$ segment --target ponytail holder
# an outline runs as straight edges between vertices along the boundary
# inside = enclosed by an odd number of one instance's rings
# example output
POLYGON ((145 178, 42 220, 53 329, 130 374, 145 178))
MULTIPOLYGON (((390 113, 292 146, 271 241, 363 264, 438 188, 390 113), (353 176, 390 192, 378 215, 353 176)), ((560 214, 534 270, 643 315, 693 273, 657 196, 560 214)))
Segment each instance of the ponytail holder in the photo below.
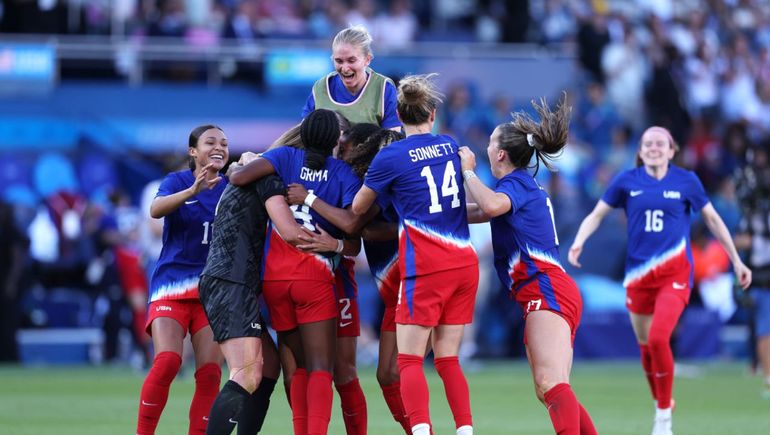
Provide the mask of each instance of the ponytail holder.
POLYGON ((530 147, 535 147, 534 138, 533 134, 529 133, 528 133, 526 137, 527 138, 527 142, 530 147))

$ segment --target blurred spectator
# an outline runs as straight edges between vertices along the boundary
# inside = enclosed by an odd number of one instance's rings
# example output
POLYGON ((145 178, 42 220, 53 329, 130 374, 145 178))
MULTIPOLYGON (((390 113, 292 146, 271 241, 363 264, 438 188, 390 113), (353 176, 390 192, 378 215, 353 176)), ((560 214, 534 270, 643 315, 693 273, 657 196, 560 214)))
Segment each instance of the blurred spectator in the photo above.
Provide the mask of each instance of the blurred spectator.
POLYGON ((577 35, 578 53, 578 59, 581 67, 585 70, 588 75, 587 79, 590 81, 596 81, 600 83, 604 83, 604 75, 601 65, 601 54, 605 46, 610 43, 610 39, 606 17, 602 11, 594 11, 594 12, 578 17, 579 22, 577 35))
POLYGON ((388 49, 403 49, 408 48, 415 39, 418 31, 418 27, 417 18, 411 10, 411 5, 409 0, 395 0, 390 2, 387 11, 377 16, 374 22, 373 36, 376 46, 388 49))
POLYGON ((20 296, 19 281, 25 261, 27 246, 27 240, 15 225, 12 205, 0 201, 0 238, 3 242, 0 248, 0 275, 2 279, 0 289, 0 362, 12 362, 18 360, 18 351, 16 343, 16 333, 20 325, 20 310, 19 304, 20 296))
POLYGON ((613 41, 605 47, 601 55, 601 62, 602 72, 605 78, 608 99, 616 109, 621 119, 638 131, 644 126, 645 118, 638 115, 644 111, 643 90, 643 83, 645 79, 646 66, 643 55, 631 27, 623 24, 622 40, 613 41))

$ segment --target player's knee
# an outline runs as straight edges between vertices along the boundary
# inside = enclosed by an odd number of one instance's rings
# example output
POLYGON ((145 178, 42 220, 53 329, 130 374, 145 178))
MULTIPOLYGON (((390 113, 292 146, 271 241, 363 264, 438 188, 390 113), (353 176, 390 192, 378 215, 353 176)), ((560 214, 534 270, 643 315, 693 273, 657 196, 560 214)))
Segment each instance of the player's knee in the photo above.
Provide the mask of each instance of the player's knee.
POLYGON ((209 363, 202 366, 196 370, 195 375, 195 380, 196 384, 199 384, 216 386, 217 391, 221 380, 221 367, 217 364, 213 363, 209 363))
POLYGON ((337 385, 343 385, 354 380, 358 377, 356 368, 355 363, 337 363, 334 367, 334 383, 337 385))
POLYGON ((392 366, 378 366, 376 376, 377 380, 380 385, 390 385, 399 380, 399 374, 397 364, 392 366))
POLYGON ((257 388, 262 378, 262 363, 254 363, 246 366, 234 373, 233 380, 243 387, 246 390, 250 393, 253 393, 257 388))
POLYGON ((182 363, 182 360, 180 355, 174 352, 166 351, 167 352, 162 352, 156 355, 151 370, 154 376, 160 384, 167 385, 171 383, 178 373, 182 363))
POLYGON ((539 398, 556 385, 565 381, 560 379, 556 376, 549 374, 542 373, 544 374, 536 374, 534 379, 536 388, 536 393, 539 398))
POLYGON ((662 334, 651 333, 648 338, 647 343, 651 351, 656 352, 664 349, 670 345, 670 337, 666 337, 662 334))

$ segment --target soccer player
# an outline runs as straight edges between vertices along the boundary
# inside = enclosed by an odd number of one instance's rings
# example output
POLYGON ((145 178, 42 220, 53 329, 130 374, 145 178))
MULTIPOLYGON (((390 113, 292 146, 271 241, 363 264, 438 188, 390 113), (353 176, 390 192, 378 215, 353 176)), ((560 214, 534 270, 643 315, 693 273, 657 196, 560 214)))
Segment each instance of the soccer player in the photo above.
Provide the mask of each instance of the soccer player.
POLYGON ((476 203, 469 206, 469 220, 476 222, 490 221, 491 225, 495 269, 499 277, 525 312, 525 343, 538 399, 546 405, 556 434, 585 435, 597 433, 589 415, 578 401, 569 383, 573 352, 572 344, 580 321, 582 302, 578 288, 561 266, 552 205, 548 195, 529 172, 530 162, 534 157, 537 170, 541 161, 548 169, 552 169, 548 160, 560 152, 567 143, 570 109, 562 102, 554 113, 543 100, 534 106, 540 117, 539 124, 522 112, 514 114, 512 122, 498 125, 491 135, 487 151, 493 175, 499 179, 494 190, 485 186, 475 174, 475 155, 466 146, 460 149, 463 173, 467 188, 476 203))
POLYGON ((222 356, 198 296, 198 279, 207 259, 215 207, 227 183, 219 173, 226 163, 229 155, 226 136, 222 129, 213 125, 202 125, 191 131, 188 140, 188 153, 190 157, 190 169, 168 174, 163 180, 149 210, 153 218, 164 218, 163 247, 150 282, 150 300, 146 330, 151 334, 156 355, 142 387, 138 412, 137 435, 154 434, 161 414, 168 398, 169 388, 182 363, 183 341, 189 330, 196 360, 195 391, 190 408, 190 433, 205 433, 209 412, 219 390, 222 356))
POLYGON ((399 215, 399 255, 398 264, 401 278, 396 320, 396 334, 402 399, 415 435, 429 434, 431 430, 427 382, 422 368, 425 349, 432 333, 435 366, 442 380, 459 435, 473 434, 468 385, 457 358, 465 323, 471 323, 478 282, 478 259, 470 241, 457 145, 451 137, 431 134, 441 96, 432 80, 435 74, 420 76, 408 76, 401 80, 398 91, 398 116, 404 124, 406 139, 391 144, 379 152, 370 165, 362 187, 353 201, 352 211, 359 216, 369 211, 379 195, 388 195, 399 215))
MULTIPOLYGON (((332 402, 332 372, 334 364, 338 309, 334 291, 333 257, 302 252, 284 242, 271 224, 268 231, 264 269, 263 293, 274 328, 279 332, 279 339, 289 347, 298 367, 292 378, 290 396, 295 434, 327 434, 332 402)), ((343 208, 351 203, 360 182, 345 163, 330 156, 339 136, 339 123, 333 110, 317 109, 303 120, 300 133, 304 149, 281 147, 270 150, 245 166, 233 172, 231 182, 237 185, 244 185, 272 173, 278 174, 286 185, 297 181, 330 204, 343 208)), ((317 227, 339 239, 342 233, 306 206, 293 206, 294 217, 308 230, 315 231, 317 227)), ((357 250, 350 252, 342 240, 338 240, 337 252, 355 256, 357 250)))
MULTIPOLYGON (((210 412, 207 434, 230 434, 237 422, 240 435, 254 435, 261 430, 280 367, 276 350, 268 334, 264 334, 259 308, 258 299, 261 288, 260 270, 268 215, 285 240, 292 244, 301 232, 284 199, 285 185, 276 175, 270 175, 244 187, 228 185, 217 206, 209 255, 199 283, 200 298, 214 333, 215 341, 219 342, 230 372, 230 378, 220 392, 210 412), (263 359, 269 364, 263 377, 263 359), (263 358, 263 351, 270 354, 263 358)), ((232 170, 257 156, 251 153, 244 153, 239 162, 231 166, 232 170)))
POLYGON ((396 113, 396 89, 392 80, 373 71, 369 66, 373 57, 371 46, 372 38, 365 27, 358 25, 345 28, 336 35, 332 43, 332 59, 335 70, 316 81, 302 111, 303 118, 315 109, 322 108, 337 111, 349 120, 351 124, 368 123, 379 125, 383 128, 401 130, 401 124, 396 113))
POLYGON ((612 208, 623 208, 627 214, 629 239, 624 284, 627 293, 626 304, 641 353, 641 360, 656 406, 653 435, 668 435, 672 433, 672 394, 674 363, 670 342, 671 335, 690 297, 693 273, 689 234, 691 213, 700 211, 706 225, 724 247, 730 258, 738 281, 745 290, 751 283, 751 272, 740 259, 728 230, 710 202, 700 181, 695 174, 670 163, 679 148, 667 129, 653 125, 642 134, 637 156, 637 168, 622 172, 613 180, 594 209, 582 222, 567 256, 571 264, 580 267, 579 258, 584 244, 612 208))
MULTIPOLYGON (((384 196, 378 198, 381 212, 362 230, 363 242, 369 267, 385 305, 385 310, 381 326, 378 357, 377 378, 387 405, 395 420, 401 424, 408 435, 411 431, 400 394, 400 383, 396 358, 395 313, 400 279, 396 262, 398 255, 398 233, 397 228, 398 216, 389 201, 384 196)), ((400 132, 380 128, 372 124, 360 123, 350 128, 341 138, 338 155, 350 165, 357 176, 363 178, 372 160, 379 150, 393 142, 405 138, 400 132)), ((349 211, 331 207, 319 198, 312 202, 312 208, 336 226, 357 233, 361 224, 365 219, 360 219, 349 211)), ((353 275, 353 261, 345 256, 341 265, 337 270, 337 289, 344 288, 348 296, 355 293, 355 281, 353 275)), ((341 306, 350 309, 340 313, 340 324, 348 328, 360 322, 356 298, 349 298, 349 305, 343 302, 341 306), (344 319, 346 313, 350 319, 344 319)), ((288 188, 288 200, 290 204, 303 204, 308 192, 301 185, 293 184, 288 188)), ((350 372, 355 373, 355 366, 350 367, 348 360, 339 358, 335 362, 335 383, 340 382, 338 373, 350 372), (347 366, 344 371, 339 368, 347 366)), ((353 349, 351 357, 355 361, 355 341, 348 345, 350 338, 338 329, 338 356, 344 354, 339 348, 346 346, 353 349)), ((351 413, 342 399, 343 411, 349 435, 353 433, 348 422, 351 413)), ((315 247, 314 243, 302 246, 315 247)))

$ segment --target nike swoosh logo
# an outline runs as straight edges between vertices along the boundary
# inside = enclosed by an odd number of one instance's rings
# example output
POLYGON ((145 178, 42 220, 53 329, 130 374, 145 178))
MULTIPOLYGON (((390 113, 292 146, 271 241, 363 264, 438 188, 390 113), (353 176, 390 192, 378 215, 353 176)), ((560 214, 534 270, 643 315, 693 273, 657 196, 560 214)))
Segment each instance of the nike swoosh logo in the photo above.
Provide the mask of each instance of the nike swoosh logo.
POLYGON ((672 285, 673 288, 679 290, 685 289, 688 286, 685 284, 680 283, 676 282, 673 282, 672 285))
POLYGON ((209 421, 209 418, 206 416, 204 416, 202 417, 204 421, 209 421))
POLYGON ((348 322, 340 322, 340 327, 345 327, 350 325, 354 322, 350 321, 348 322))
POLYGON ((236 424, 239 423, 231 418, 229 420, 230 423, 236 424))
POLYGON ((149 403, 144 401, 145 400, 141 400, 141 404, 147 406, 158 406, 158 404, 149 403))
POLYGON ((198 202, 198 200, 191 200, 189 201, 185 201, 186 206, 187 205, 190 205, 198 202))
POLYGON ((634 197, 639 195, 643 193, 642 189, 637 191, 630 191, 629 193, 631 197, 634 197))
POLYGON ((668 372, 664 372, 662 373, 655 373, 655 375, 653 375, 657 378, 661 378, 664 377, 668 375, 668 372))

